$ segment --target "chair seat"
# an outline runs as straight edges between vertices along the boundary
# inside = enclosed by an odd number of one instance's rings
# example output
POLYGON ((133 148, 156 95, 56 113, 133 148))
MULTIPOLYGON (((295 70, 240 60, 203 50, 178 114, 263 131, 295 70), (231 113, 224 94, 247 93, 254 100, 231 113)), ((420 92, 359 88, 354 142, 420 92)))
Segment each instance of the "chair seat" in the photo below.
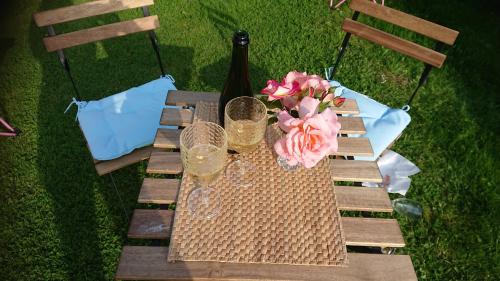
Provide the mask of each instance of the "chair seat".
POLYGON ((165 103, 168 91, 176 89, 171 78, 167 76, 152 81, 140 86, 132 88, 117 94, 95 101, 81 102, 77 102, 78 108, 78 112, 77 117, 84 135, 86 139, 93 158, 97 160, 111 160, 130 153, 135 149, 147 146, 152 144, 154 140, 156 132, 159 127, 159 122, 165 103))
MULTIPOLYGON (((359 108, 360 113, 359 115, 363 120, 367 133, 362 136, 369 139, 374 152, 373 156, 368 157, 364 156, 355 156, 355 160, 367 160, 372 161, 376 160, 389 145, 395 141, 397 137, 401 134, 410 122, 412 117, 404 110, 391 108, 368 97, 345 87, 336 81, 330 81, 331 86, 337 87, 334 95, 356 100, 359 108)), ((360 135, 348 135, 355 137, 360 135)))

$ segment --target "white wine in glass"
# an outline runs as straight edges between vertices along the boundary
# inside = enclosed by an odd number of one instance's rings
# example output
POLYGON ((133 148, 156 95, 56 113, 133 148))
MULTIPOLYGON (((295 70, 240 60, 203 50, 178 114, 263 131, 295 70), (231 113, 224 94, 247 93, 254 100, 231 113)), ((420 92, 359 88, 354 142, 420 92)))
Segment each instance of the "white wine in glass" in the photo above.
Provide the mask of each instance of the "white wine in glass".
POLYGON ((188 167, 185 168, 192 176, 194 180, 203 186, 207 186, 211 183, 216 179, 217 179, 224 167, 225 161, 225 153, 221 153, 221 148, 213 145, 207 144, 200 144, 192 147, 188 152, 188 167))
MULTIPOLYGON (((241 154, 248 153, 253 151, 258 148, 265 135, 267 124, 267 109, 264 103, 255 98, 243 96, 231 100, 225 107, 225 126, 228 137, 229 148, 241 154)), ((247 160, 241 158, 231 162, 226 169, 226 177, 232 182, 234 186, 241 187, 250 187, 254 181, 253 171, 255 170, 252 164, 247 160)))
POLYGON ((227 132, 228 134, 228 142, 229 148, 239 153, 247 153, 252 151, 256 149, 260 144, 262 140, 262 136, 265 134, 266 126, 263 126, 257 122, 252 120, 238 120, 236 121, 231 121, 231 125, 227 126, 228 128, 227 132))
POLYGON ((195 122, 183 130, 180 137, 181 155, 183 165, 186 172, 193 178, 195 185, 195 189, 191 191, 187 200, 188 209, 194 217, 205 219, 210 219, 218 215, 220 208, 220 199, 217 190, 210 185, 218 178, 224 168, 227 156, 227 136, 223 128, 214 123, 208 122, 195 122))

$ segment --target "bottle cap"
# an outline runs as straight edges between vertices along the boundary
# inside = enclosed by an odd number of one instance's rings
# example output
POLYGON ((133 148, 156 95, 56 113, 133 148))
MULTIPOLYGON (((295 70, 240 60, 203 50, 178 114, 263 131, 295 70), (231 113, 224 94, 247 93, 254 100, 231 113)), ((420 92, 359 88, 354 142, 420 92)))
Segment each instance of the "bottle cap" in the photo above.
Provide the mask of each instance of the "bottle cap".
POLYGON ((248 45, 250 40, 248 32, 243 30, 238 30, 234 33, 233 38, 233 44, 243 46, 248 45))

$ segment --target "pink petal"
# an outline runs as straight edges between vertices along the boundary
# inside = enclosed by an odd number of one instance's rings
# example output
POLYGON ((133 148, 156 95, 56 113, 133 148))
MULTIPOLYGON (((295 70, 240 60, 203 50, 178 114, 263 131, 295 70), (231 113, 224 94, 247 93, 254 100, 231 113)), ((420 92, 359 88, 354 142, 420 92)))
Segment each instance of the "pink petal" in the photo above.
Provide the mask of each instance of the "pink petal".
POLYGON ((300 118, 304 118, 307 116, 309 117, 317 113, 319 108, 318 107, 320 101, 316 99, 307 96, 302 99, 302 100, 299 105, 299 114, 300 118))

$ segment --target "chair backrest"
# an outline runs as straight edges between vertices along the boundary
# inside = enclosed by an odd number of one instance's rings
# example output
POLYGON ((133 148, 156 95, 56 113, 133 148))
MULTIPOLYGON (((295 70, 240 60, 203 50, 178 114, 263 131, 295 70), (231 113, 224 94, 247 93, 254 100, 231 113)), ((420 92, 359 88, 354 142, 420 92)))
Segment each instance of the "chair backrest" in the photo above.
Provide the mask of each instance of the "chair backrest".
POLYGON ((422 73, 417 86, 403 109, 407 111, 410 109, 410 105, 418 90, 426 81, 430 72, 433 67, 441 68, 447 56, 440 52, 443 47, 443 43, 449 45, 453 45, 459 33, 459 32, 400 11, 365 0, 352 0, 349 6, 354 12, 352 19, 346 18, 342 25, 342 30, 346 32, 340 51, 335 62, 334 66, 327 69, 326 75, 328 79, 332 79, 338 68, 338 66, 346 50, 351 35, 354 35, 421 61, 426 65, 422 73), (428 37, 437 41, 436 47, 431 49, 418 44, 385 32, 356 21, 360 13, 382 20, 428 37))
POLYGON ((147 31, 158 61, 162 76, 166 76, 161 59, 159 49, 157 38, 154 30, 159 27, 159 23, 158 16, 150 16, 148 6, 154 5, 154 0, 98 0, 76 5, 34 13, 34 20, 37 26, 42 27, 47 27, 49 36, 42 39, 48 52, 56 51, 60 61, 66 71, 73 86, 77 98, 81 100, 80 96, 69 68, 69 63, 64 54, 63 49, 94 42, 112 38, 119 37, 135 33, 147 31), (131 20, 108 24, 81 30, 57 35, 52 25, 125 10, 141 7, 144 17, 131 20))
POLYGON ((99 15, 135 8, 146 7, 154 4, 153 0, 98 0, 77 5, 39 12, 34 15, 34 20, 37 26, 42 27, 48 27, 50 36, 43 39, 46 49, 50 52, 111 38, 128 35, 134 33, 153 30, 159 27, 158 16, 146 16, 142 18, 104 25, 96 27, 58 35, 50 31, 53 25, 99 15))
POLYGON ((344 31, 364 39, 394 50, 411 57, 438 68, 442 66, 447 56, 439 52, 382 31, 364 24, 360 23, 355 20, 360 13, 376 18, 412 31, 449 45, 453 45, 458 35, 457 31, 448 28, 403 12, 365 0, 351 0, 349 7, 356 12, 354 19, 345 19, 342 26, 344 31))

